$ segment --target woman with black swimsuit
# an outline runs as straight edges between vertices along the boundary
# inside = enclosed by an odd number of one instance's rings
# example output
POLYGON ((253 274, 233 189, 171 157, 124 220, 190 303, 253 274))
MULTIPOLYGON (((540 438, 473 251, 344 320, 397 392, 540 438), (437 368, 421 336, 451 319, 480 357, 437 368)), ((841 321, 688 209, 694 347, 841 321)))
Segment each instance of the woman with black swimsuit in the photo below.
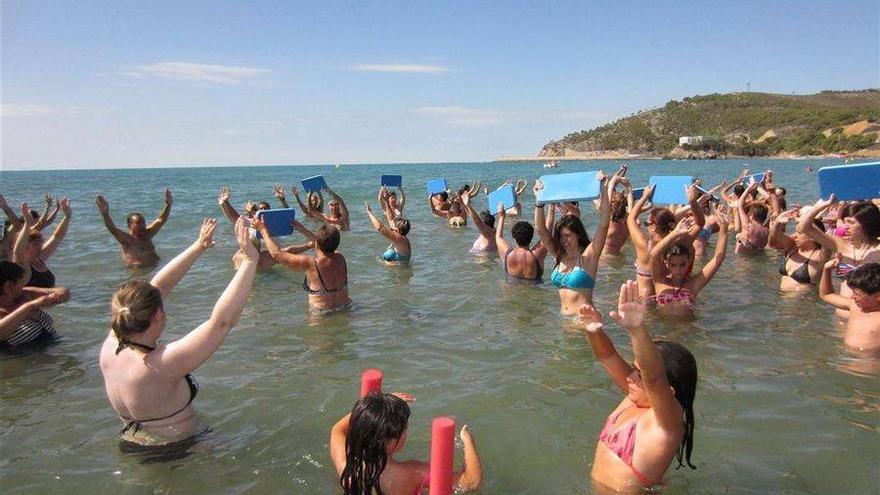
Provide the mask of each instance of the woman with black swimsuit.
POLYGON ((499 205, 496 215, 495 242, 498 254, 502 260, 505 273, 509 278, 539 282, 543 276, 544 266, 544 260, 547 254, 547 250, 541 242, 530 248, 531 241, 534 235, 534 228, 528 222, 521 220, 516 222, 511 229, 511 233, 517 245, 511 247, 504 237, 504 221, 506 213, 503 207, 499 205))
MULTIPOLYGON (((779 250, 783 257, 779 270, 781 276, 780 285, 780 290, 784 292, 795 292, 812 290, 818 283, 821 275, 823 265, 830 255, 830 251, 824 249, 804 233, 789 235, 784 232, 787 224, 794 217, 797 212, 793 210, 782 213, 770 222, 769 245, 779 250)), ((817 219, 816 224, 821 227, 821 223, 817 219)))
POLYGON ((159 271, 150 281, 136 280, 123 283, 112 296, 111 330, 100 351, 100 365, 108 398, 124 425, 120 433, 124 442, 145 446, 164 446, 189 439, 207 430, 194 414, 192 403, 198 391, 198 385, 191 373, 212 356, 238 321, 253 285, 259 254, 249 239, 245 218, 236 221, 236 235, 239 247, 246 257, 228 286, 216 303, 209 319, 180 339, 166 344, 158 342, 167 324, 163 301, 203 252, 214 245, 213 236, 217 220, 207 218, 202 224, 198 240, 159 271))

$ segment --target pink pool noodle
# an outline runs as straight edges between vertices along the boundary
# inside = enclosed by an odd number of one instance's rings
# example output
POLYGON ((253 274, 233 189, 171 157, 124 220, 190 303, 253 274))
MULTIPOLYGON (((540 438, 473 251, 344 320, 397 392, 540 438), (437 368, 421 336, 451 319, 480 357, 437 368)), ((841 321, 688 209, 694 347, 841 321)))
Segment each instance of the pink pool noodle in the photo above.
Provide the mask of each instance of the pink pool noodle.
POLYGON ((372 392, 380 392, 383 378, 383 374, 381 370, 377 369, 366 369, 362 372, 361 379, 361 383, 360 398, 372 392))
POLYGON ((451 495, 453 491, 453 482, 454 444, 456 424, 451 417, 435 417, 432 424, 432 433, 430 463, 430 495, 451 495))

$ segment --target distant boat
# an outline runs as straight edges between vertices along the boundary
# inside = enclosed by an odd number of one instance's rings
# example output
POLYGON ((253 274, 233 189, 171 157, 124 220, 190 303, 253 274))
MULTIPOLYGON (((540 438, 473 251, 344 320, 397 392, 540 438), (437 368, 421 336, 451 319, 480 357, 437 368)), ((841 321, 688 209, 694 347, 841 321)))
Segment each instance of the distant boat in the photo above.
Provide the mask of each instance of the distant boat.
POLYGON ((544 163, 543 167, 546 168, 557 168, 558 165, 556 161, 552 160, 551 161, 544 163))

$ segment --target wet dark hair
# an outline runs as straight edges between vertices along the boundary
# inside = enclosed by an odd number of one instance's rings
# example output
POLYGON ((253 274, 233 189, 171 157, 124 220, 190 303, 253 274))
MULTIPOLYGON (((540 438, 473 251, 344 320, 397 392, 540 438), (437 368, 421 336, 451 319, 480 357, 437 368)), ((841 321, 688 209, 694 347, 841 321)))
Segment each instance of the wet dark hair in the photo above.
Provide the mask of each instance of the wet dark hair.
POLYGON ((265 201, 261 201, 257 203, 256 208, 259 211, 267 210, 271 209, 271 205, 267 202, 265 201))
POLYGON ((534 235, 534 228, 528 221, 520 220, 515 222, 511 230, 511 234, 517 245, 520 247, 528 248, 530 245, 534 235))
POLYGON ((404 218, 398 218, 394 220, 394 227, 401 235, 406 236, 410 230, 411 226, 409 220, 404 218))
POLYGON ((675 243, 667 249, 664 255, 664 259, 668 260, 671 256, 683 256, 690 257, 690 251, 687 246, 681 243, 675 243))
POLYGON ((440 192, 435 195, 439 196, 444 202, 449 200, 449 196, 448 192, 444 191, 440 192))
POLYGON ((16 283, 24 276, 24 269, 15 262, 3 260, 5 261, 0 261, 0 291, 8 283, 16 283))
POLYGON ((38 220, 39 219, 41 215, 40 214, 37 210, 31 209, 29 212, 31 216, 34 220, 38 220))
POLYGON ((571 215, 563 215, 560 219, 554 226, 553 237, 554 242, 557 248, 556 262, 557 266, 565 253, 561 240, 562 230, 567 229, 573 232, 577 236, 579 246, 582 250, 587 248, 591 242, 582 222, 577 216, 571 215))
POLYGON ((495 224, 495 218, 488 209, 485 209, 481 211, 480 210, 479 215, 485 224, 489 226, 490 228, 494 228, 495 224))
POLYGON ((655 225, 656 230, 664 236, 670 233, 675 228, 676 224, 675 216, 668 208, 653 208, 649 213, 648 220, 655 225))
POLYGON ((146 221, 142 214, 135 212, 134 213, 130 213, 127 217, 127 225, 130 227, 134 220, 138 218, 138 217, 146 223, 146 221))
POLYGON ((465 192, 469 191, 471 188, 472 187, 468 184, 465 184, 461 187, 460 187, 457 194, 460 196, 465 192))
POLYGON ((363 397, 356 402, 351 413, 348 433, 346 437, 346 464, 340 477, 340 484, 345 495, 383 495, 379 478, 387 465, 388 455, 387 449, 389 441, 400 439, 406 431, 411 410, 405 401, 393 395, 374 392, 363 397))
POLYGON ((868 239, 870 244, 876 244, 880 235, 880 210, 877 206, 870 202, 865 201, 856 203, 849 206, 849 210, 845 212, 845 217, 853 217, 861 226, 864 232, 865 237, 868 239))
POLYGON ((624 220, 627 215, 627 202, 625 196, 621 193, 616 191, 612 194, 611 203, 611 222, 619 222, 624 220))
POLYGON ((745 187, 742 183, 738 183, 733 187, 733 191, 734 195, 738 197, 742 195, 745 191, 745 187))
POLYGON ((681 444, 676 455, 678 463, 677 469, 685 464, 692 469, 697 469, 691 462, 691 455, 693 448, 694 417, 693 406, 696 391, 698 375, 696 361, 692 353, 686 348, 680 344, 666 341, 655 341, 663 359, 666 370, 666 379, 675 392, 675 397, 684 411, 684 432, 681 444))
POLYGON ((332 226, 323 225, 315 231, 316 243, 319 249, 325 254, 332 254, 338 248, 340 241, 340 234, 338 229, 332 226))
POLYGON ((766 221, 768 213, 768 209, 763 205, 755 205, 752 209, 752 213, 753 219, 757 222, 762 224, 766 221))
POLYGON ((876 263, 867 263, 852 271, 847 279, 847 283, 850 288, 856 288, 868 294, 873 295, 880 292, 880 264, 876 263))

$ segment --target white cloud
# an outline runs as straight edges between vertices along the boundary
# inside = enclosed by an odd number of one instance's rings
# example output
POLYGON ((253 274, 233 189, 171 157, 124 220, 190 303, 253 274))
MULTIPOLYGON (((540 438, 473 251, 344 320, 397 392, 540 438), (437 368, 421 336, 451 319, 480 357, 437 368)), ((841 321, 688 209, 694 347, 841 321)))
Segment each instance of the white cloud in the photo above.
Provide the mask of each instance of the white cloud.
POLYGON ((57 106, 37 104, 17 103, 5 103, 0 106, 0 115, 5 118, 31 117, 53 115, 70 115, 113 111, 113 108, 86 107, 72 106, 57 106))
POLYGON ((448 124, 462 126, 479 127, 495 125, 503 122, 510 113, 502 111, 477 109, 458 106, 426 106, 413 109, 415 113, 438 119, 448 124))
POLYGON ((137 78, 148 76, 163 78, 205 82, 219 84, 240 84, 247 81, 251 81, 271 73, 269 69, 250 67, 242 67, 191 63, 185 62, 161 62, 152 64, 130 67, 123 73, 127 76, 137 78))
POLYGON ((352 66, 351 70, 357 71, 380 72, 403 73, 438 74, 446 73, 450 72, 450 68, 445 66, 428 64, 358 64, 352 66))

